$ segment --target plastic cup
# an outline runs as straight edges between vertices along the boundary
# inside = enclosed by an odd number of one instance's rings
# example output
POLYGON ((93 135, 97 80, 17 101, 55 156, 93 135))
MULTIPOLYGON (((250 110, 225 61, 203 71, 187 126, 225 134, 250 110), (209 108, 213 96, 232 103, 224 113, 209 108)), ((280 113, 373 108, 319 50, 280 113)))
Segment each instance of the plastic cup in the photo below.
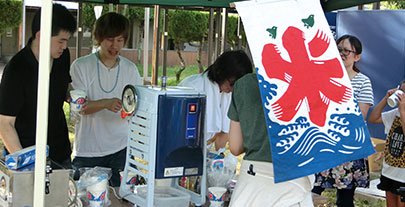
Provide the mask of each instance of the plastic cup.
POLYGON ((107 194, 107 178, 105 178, 101 180, 101 181, 87 187, 87 195, 89 202, 89 206, 92 207, 104 207, 105 205, 106 198, 107 194))
POLYGON ((398 90, 396 91, 388 98, 387 102, 390 107, 396 107, 397 104, 399 100, 399 94, 403 94, 404 92, 402 90, 398 90))
MULTIPOLYGON (((136 174, 134 172, 128 171, 127 180, 126 178, 125 184, 127 187, 127 188, 131 189, 131 187, 135 185, 137 178, 136 179, 136 174)), ((121 171, 120 174, 120 180, 121 182, 124 175, 124 171, 121 171)))
POLYGON ((70 92, 71 100, 70 104, 72 112, 73 111, 80 112, 83 104, 84 104, 86 96, 87 96, 85 91, 76 89, 77 90, 71 90, 70 92))
POLYGON ((210 207, 222 207, 224 204, 225 196, 225 192, 226 194, 227 189, 223 187, 209 187, 208 190, 209 193, 210 207))

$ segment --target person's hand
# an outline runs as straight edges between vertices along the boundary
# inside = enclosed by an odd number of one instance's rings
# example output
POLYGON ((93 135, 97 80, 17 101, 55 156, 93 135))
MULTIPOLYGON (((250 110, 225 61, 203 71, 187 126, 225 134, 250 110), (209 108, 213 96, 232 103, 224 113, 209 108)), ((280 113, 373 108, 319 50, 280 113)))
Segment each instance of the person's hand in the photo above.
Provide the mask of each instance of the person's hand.
POLYGON ((398 109, 400 113, 405 113, 405 93, 398 93, 399 100, 398 101, 398 109))
POLYGON ((388 90, 385 97, 387 98, 391 96, 394 92, 398 90, 398 88, 396 88, 388 90))
POLYGON ((106 99, 105 102, 105 108, 111 111, 116 113, 122 109, 122 103, 120 99, 116 98, 111 98, 113 99, 106 99))
POLYGON ((85 115, 85 110, 88 104, 88 98, 86 95, 85 100, 85 101, 82 106, 81 110, 81 114, 85 115))

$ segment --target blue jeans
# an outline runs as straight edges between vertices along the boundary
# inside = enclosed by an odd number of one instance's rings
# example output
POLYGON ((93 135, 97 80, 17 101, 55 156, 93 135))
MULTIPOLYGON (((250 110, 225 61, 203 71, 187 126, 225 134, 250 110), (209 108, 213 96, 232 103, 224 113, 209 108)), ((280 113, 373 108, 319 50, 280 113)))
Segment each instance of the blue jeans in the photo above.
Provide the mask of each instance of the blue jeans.
POLYGON ((102 167, 111 168, 112 172, 112 176, 110 179, 110 185, 114 187, 120 186, 120 176, 119 172, 124 170, 126 158, 126 148, 123 149, 113 154, 112 154, 101 157, 74 157, 72 164, 75 171, 74 179, 78 180, 80 176, 79 169, 83 167, 95 167, 97 166, 102 167))

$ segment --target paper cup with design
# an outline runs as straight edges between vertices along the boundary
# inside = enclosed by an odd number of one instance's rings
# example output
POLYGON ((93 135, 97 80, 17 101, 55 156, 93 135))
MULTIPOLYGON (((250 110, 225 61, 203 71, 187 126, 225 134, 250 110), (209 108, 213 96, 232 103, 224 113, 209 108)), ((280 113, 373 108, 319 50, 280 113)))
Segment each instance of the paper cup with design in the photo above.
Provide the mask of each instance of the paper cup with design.
MULTIPOLYGON (((136 174, 134 172, 128 171, 127 178, 125 182, 126 187, 130 189, 135 185, 137 179, 136 178, 136 174)), ((122 181, 125 172, 123 171, 121 171, 120 174, 120 181, 122 181)))
POLYGON ((75 89, 70 91, 71 100, 70 105, 71 107, 71 111, 80 112, 83 104, 84 104, 86 96, 86 92, 82 90, 75 89))
POLYGON ((209 193, 210 207, 222 207, 224 203, 225 198, 225 194, 227 190, 226 188, 222 187, 209 187, 208 189, 209 193))
POLYGON ((400 94, 404 94, 405 93, 401 90, 396 90, 387 100, 388 105, 391 107, 396 107, 397 104, 399 100, 399 96, 400 94))
POLYGON ((97 180, 94 184, 87 187, 87 197, 89 201, 89 206, 92 207, 104 207, 106 202, 107 190, 108 183, 107 180, 107 175, 105 174, 95 179, 97 180))

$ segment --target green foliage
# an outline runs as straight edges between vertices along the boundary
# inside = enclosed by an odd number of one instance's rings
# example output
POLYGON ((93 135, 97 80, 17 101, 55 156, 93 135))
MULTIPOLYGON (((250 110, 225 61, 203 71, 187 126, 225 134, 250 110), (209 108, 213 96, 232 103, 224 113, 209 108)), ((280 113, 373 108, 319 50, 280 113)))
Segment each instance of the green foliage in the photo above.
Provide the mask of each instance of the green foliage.
POLYGON ((94 6, 103 6, 102 14, 100 15, 107 13, 109 10, 108 5, 104 4, 88 3, 83 3, 82 13, 83 11, 82 19, 82 23, 88 30, 92 31, 96 21, 96 19, 94 11, 94 6))
MULTIPOLYGON (((231 46, 235 46, 239 43, 238 42, 239 37, 237 36, 238 20, 238 16, 233 15, 229 15, 228 17, 227 30, 227 43, 231 45, 231 46)), ((242 24, 241 25, 241 29, 240 27, 242 39, 241 45, 246 43, 246 37, 242 24)))
MULTIPOLYGON (((145 9, 142 7, 136 7, 130 6, 132 7, 128 7, 128 10, 126 16, 131 20, 136 19, 142 21, 144 20, 145 9)), ((150 14, 150 19, 153 19, 153 9, 151 9, 150 14)))
POLYGON ((405 1, 388 1, 387 4, 387 8, 392 9, 405 9, 405 1))
MULTIPOLYGON (((188 68, 182 73, 181 77, 180 81, 181 80, 191 75, 197 74, 199 73, 198 70, 199 70, 197 65, 191 65, 186 67, 188 68)), ((181 66, 175 66, 171 67, 167 67, 166 70, 166 76, 168 77, 168 81, 176 76, 176 72, 179 68, 181 66)), ((141 77, 143 77, 143 65, 139 64, 137 64, 137 67, 141 77)), ((149 78, 151 75, 151 67, 149 64, 148 74, 149 78)), ((162 74, 162 67, 159 67, 159 70, 158 73, 160 77, 162 74)))
POLYGON ((23 4, 21 0, 0 0, 0 34, 3 34, 7 28, 15 28, 19 26, 22 20, 22 10, 23 4))
POLYGON ((168 32, 169 38, 174 40, 175 43, 186 42, 199 41, 206 36, 207 32, 208 24, 208 15, 203 13, 199 12, 184 10, 169 10, 168 32))

